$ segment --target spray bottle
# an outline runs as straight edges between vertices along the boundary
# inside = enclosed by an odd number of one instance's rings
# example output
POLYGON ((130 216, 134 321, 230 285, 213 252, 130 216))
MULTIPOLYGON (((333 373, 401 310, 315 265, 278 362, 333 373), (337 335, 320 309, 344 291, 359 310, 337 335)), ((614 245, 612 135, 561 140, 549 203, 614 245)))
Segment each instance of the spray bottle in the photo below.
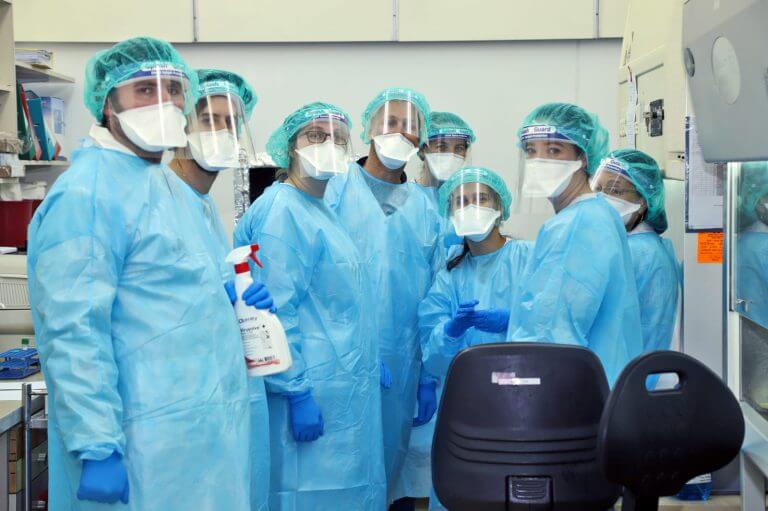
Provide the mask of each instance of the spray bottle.
POLYGON ((253 282, 248 261, 250 259, 260 267, 264 267, 255 255, 260 247, 256 244, 239 247, 231 251, 225 260, 229 263, 234 264, 236 274, 235 281, 235 289, 237 298, 234 307, 242 337, 246 364, 249 376, 265 376, 282 372, 288 369, 293 364, 285 332, 277 316, 268 310, 261 310, 246 304, 242 299, 243 294, 253 282))

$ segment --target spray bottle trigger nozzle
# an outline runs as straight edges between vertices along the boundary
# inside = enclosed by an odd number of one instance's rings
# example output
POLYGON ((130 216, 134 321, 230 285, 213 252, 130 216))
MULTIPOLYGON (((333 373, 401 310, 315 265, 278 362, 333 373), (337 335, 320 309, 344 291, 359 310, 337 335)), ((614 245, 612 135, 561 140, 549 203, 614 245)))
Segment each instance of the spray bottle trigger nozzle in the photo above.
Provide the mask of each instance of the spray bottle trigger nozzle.
POLYGON ((251 251, 249 256, 254 263, 260 268, 263 268, 263 266, 259 259, 256 257, 256 253, 259 249, 259 245, 257 244, 252 244, 251 247, 251 251))

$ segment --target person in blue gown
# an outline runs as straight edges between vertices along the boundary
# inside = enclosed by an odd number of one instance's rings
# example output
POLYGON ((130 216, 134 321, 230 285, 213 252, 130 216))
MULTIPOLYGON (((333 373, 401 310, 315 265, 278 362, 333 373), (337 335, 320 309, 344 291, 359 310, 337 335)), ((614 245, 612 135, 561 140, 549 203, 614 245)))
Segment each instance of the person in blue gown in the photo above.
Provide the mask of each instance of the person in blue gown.
POLYGON ((246 371, 239 328, 218 267, 214 262, 184 185, 161 159, 163 150, 186 146, 185 117, 192 110, 197 79, 170 44, 142 36, 124 41, 94 56, 86 66, 85 101, 96 121, 83 145, 73 155, 70 168, 58 178, 30 223, 28 259, 29 290, 36 336, 49 395, 49 508, 71 510, 223 509, 245 511, 249 509, 249 422, 246 371))
MULTIPOLYGON (((431 289, 419 307, 419 329, 425 370, 438 377, 438 397, 451 360, 461 349, 479 344, 505 341, 509 318, 509 299, 523 276, 531 243, 504 237, 499 232, 500 222, 509 218, 511 195, 502 178, 492 170, 476 167, 468 167, 456 172, 440 189, 441 211, 465 240, 461 251, 439 272, 431 289)), ((425 484, 431 493, 429 509, 443 509, 432 490, 430 456, 435 424, 434 418, 430 423, 413 431, 411 444, 421 446, 419 451, 413 450, 412 458, 420 460, 423 473, 414 474, 413 481, 425 484)))
POLYGON ((235 229, 235 246, 258 244, 263 269, 254 267, 253 275, 268 285, 290 345, 294 365, 287 371, 265 378, 269 409, 272 466, 270 506, 271 511, 362 509, 381 510, 387 506, 382 431, 380 384, 386 384, 388 372, 379 361, 375 313, 380 299, 369 277, 368 266, 336 214, 323 200, 329 178, 348 171, 351 156, 350 123, 348 115, 333 105, 313 102, 292 113, 270 138, 266 148, 274 161, 283 170, 283 180, 273 184, 252 204, 235 229))
POLYGON ((738 208, 738 231, 736 237, 735 269, 736 291, 736 309, 742 314, 768 329, 768 256, 768 183, 768 162, 742 163, 739 180, 737 204, 738 208))
POLYGON ((418 184, 407 181, 404 171, 406 165, 426 140, 428 130, 429 108, 422 95, 409 89, 391 88, 383 91, 367 106, 363 118, 363 140, 370 145, 368 157, 351 165, 348 172, 332 179, 326 192, 326 201, 339 218, 355 244, 371 274, 376 295, 375 315, 378 326, 377 339, 382 359, 392 372, 392 388, 383 390, 382 401, 384 428, 385 461, 390 500, 394 498, 395 488, 407 451, 412 426, 427 423, 437 408, 434 380, 421 371, 421 354, 418 340, 417 315, 418 306, 431 286, 440 255, 437 245, 441 231, 441 219, 436 207, 418 184))
MULTIPOLYGON (((256 96, 249 84, 240 76, 228 71, 213 69, 197 69, 198 85, 195 108, 190 112, 188 123, 188 147, 177 149, 169 166, 183 181, 195 214, 199 214, 201 233, 214 264, 218 266, 230 299, 234 305, 235 297, 233 266, 225 261, 233 245, 225 231, 210 192, 212 186, 221 171, 229 171, 238 166, 241 153, 251 160, 255 155, 248 123, 257 100, 256 96)), ((268 412, 263 377, 248 377, 251 427, 250 444, 251 461, 250 472, 251 487, 250 491, 251 511, 268 511, 270 465, 268 412)), ((268 310, 272 305, 272 301, 262 283, 256 282, 246 293, 245 303, 268 310)))
POLYGON ((619 216, 603 194, 592 194, 588 180, 607 151, 608 134, 595 116, 575 105, 563 103, 549 103, 537 107, 526 117, 517 133, 523 157, 523 174, 521 194, 522 199, 548 199, 556 214, 545 222, 539 231, 522 284, 512 299, 512 317, 507 338, 517 341, 545 342, 580 345, 590 348, 601 360, 610 385, 614 382, 626 364, 642 352, 642 339, 637 291, 625 228, 619 216))
POLYGON ((664 201, 664 186, 660 170, 655 160, 647 154, 635 149, 621 149, 610 152, 602 161, 591 181, 592 191, 603 193, 620 216, 628 232, 628 243, 632 259, 639 300, 644 352, 670 349, 674 332, 681 279, 681 272, 671 241, 660 236, 668 227, 664 201))

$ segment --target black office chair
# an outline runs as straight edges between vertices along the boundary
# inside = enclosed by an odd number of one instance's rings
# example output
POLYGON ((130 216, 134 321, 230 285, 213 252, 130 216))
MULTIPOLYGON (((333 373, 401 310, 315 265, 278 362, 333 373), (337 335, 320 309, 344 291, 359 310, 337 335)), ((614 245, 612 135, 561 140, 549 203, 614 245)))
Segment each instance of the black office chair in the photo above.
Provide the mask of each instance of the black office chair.
POLYGON ((602 365, 592 352, 580 347, 549 344, 508 343, 472 347, 458 354, 449 368, 437 421, 432 454, 433 483, 440 502, 450 510, 497 511, 561 511, 608 510, 620 495, 620 487, 602 477, 597 458, 597 438, 599 422, 609 391, 602 365))
POLYGON ((636 358, 625 367, 612 390, 600 422, 598 450, 600 463, 606 477, 614 483, 625 486, 622 511, 657 511, 659 496, 675 495, 689 479, 705 473, 710 473, 726 465, 739 454, 745 431, 744 419, 737 400, 718 376, 694 358, 677 352, 663 351, 650 353, 636 358), (680 384, 668 390, 648 391, 645 384, 650 374, 675 373, 680 384))

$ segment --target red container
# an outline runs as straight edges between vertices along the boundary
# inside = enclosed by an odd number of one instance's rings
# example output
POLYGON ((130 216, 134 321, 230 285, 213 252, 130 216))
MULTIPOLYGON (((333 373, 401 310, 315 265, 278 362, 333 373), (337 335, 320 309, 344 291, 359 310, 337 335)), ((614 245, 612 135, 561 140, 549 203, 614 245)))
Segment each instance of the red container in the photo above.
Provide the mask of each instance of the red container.
POLYGON ((40 200, 24 200, 20 201, 0 201, 0 246, 5 246, 16 247, 22 250, 26 249, 27 241, 27 229, 35 211, 42 201, 40 200))

